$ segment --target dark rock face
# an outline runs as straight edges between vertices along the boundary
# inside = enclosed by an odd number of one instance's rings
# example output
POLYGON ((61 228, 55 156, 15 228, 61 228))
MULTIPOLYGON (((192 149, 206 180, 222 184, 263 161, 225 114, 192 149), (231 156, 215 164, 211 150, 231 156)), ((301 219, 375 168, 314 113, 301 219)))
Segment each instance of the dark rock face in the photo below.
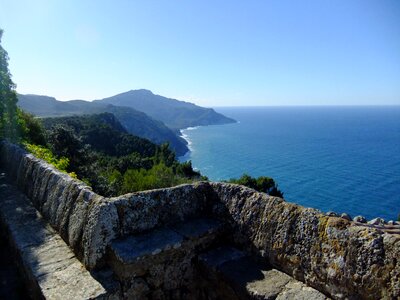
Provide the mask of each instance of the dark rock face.
MULTIPOLYGON (((0 147, 0 163, 10 177, 32 202, 35 207, 60 235, 86 267, 91 270, 112 266, 122 282, 125 297, 151 297, 213 299, 212 295, 208 294, 198 286, 194 285, 196 274, 194 263, 201 252, 216 243, 230 243, 268 263, 277 269, 336 299, 395 299, 400 297, 400 225, 380 223, 372 224, 356 222, 334 215, 328 216, 317 210, 289 203, 280 198, 270 196, 239 185, 220 183, 201 183, 129 194, 113 198, 105 198, 92 192, 89 187, 44 163, 14 145, 3 143, 0 147), (147 247, 153 251, 141 253, 144 258, 137 266, 135 257, 130 262, 121 254, 130 241, 139 241, 139 236, 159 232, 166 232, 166 244, 162 247, 147 247), (190 237, 203 230, 209 232, 207 225, 201 223, 175 227, 180 223, 198 219, 205 216, 215 220, 225 228, 224 238, 219 238, 214 235, 190 237), (140 271, 138 276, 124 276, 130 268, 140 271), (177 274, 186 274, 178 278, 177 274)), ((282 299, 298 292, 290 287, 299 285, 299 289, 305 293, 308 288, 296 283, 284 283, 282 299)), ((245 289, 250 296, 263 289, 255 284, 245 289)), ((276 271, 264 273, 266 282, 275 282, 269 277, 276 271)))

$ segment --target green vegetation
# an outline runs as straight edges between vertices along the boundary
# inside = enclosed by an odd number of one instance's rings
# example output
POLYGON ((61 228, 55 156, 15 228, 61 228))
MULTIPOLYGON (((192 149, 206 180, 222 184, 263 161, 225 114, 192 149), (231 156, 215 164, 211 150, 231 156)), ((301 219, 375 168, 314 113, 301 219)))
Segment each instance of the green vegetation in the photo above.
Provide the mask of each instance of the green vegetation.
POLYGON ((257 178, 252 177, 246 174, 244 174, 238 179, 231 179, 227 182, 243 185, 249 187, 258 191, 266 193, 272 196, 283 197, 283 192, 280 191, 272 178, 263 176, 261 176, 257 178))
POLYGON ((77 179, 77 175, 73 172, 67 172, 67 171, 69 164, 69 159, 65 157, 62 157, 58 158, 52 153, 50 149, 46 148, 43 146, 31 144, 24 142, 23 144, 26 150, 30 152, 36 157, 44 160, 55 167, 59 170, 63 172, 67 173, 72 177, 77 179))
POLYGON ((3 29, 0 29, 0 139, 5 138, 14 141, 18 140, 19 134, 19 127, 17 107, 17 96, 15 91, 15 87, 16 87, 11 78, 11 75, 8 68, 8 55, 4 48, 1 45, 1 41, 3 33, 3 29))
POLYGON ((46 135, 49 148, 57 157, 67 157, 69 161, 66 171, 76 173, 78 177, 91 185, 94 191, 105 196, 115 196, 126 193, 147 189, 167 187, 206 179, 193 169, 190 162, 180 163, 176 160, 175 153, 170 149, 168 144, 157 145, 145 139, 134 136, 128 133, 113 114, 107 113, 101 114, 42 119, 46 130, 46 135))
POLYGON ((37 116, 46 117, 58 117, 75 115, 96 114, 107 112, 112 113, 130 134, 147 139, 157 144, 168 142, 177 155, 182 155, 188 151, 185 140, 180 137, 179 134, 170 129, 163 123, 150 117, 144 113, 136 110, 130 107, 122 107, 96 101, 92 102, 79 100, 71 101, 58 101, 54 98, 45 96, 31 95, 22 95, 18 94, 18 103, 19 107, 37 116))

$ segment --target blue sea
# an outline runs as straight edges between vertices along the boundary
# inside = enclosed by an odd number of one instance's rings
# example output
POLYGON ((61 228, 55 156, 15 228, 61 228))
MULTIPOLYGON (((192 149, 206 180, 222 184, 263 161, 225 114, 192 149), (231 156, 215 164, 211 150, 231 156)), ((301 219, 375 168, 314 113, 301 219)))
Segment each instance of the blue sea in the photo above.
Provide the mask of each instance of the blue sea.
POLYGON ((370 106, 344 107, 251 107, 217 108, 215 110, 238 121, 234 124, 196 127, 182 130, 183 137, 189 142, 190 151, 180 160, 191 160, 194 167, 215 182, 241 176, 244 172, 253 176, 268 176, 274 178, 287 201, 319 209, 323 211, 347 212, 353 216, 362 215, 369 219, 380 216, 388 220, 397 219, 400 209, 400 106, 370 106))

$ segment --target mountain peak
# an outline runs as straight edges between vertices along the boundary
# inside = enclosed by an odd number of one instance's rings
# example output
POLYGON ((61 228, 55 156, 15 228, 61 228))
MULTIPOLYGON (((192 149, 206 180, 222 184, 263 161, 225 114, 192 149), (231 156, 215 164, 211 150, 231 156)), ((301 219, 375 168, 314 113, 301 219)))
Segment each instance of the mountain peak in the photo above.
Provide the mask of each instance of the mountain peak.
POLYGON ((145 89, 138 89, 134 90, 131 90, 126 93, 135 94, 150 95, 154 95, 152 91, 145 89))
POLYGON ((137 110, 145 113, 151 117, 164 123, 169 127, 175 130, 190 127, 202 125, 223 124, 234 123, 235 121, 216 112, 213 109, 201 107, 191 103, 169 98, 154 94, 150 90, 142 89, 137 90, 133 90, 100 100, 103 103, 107 103, 119 106, 124 106, 131 107, 137 110))

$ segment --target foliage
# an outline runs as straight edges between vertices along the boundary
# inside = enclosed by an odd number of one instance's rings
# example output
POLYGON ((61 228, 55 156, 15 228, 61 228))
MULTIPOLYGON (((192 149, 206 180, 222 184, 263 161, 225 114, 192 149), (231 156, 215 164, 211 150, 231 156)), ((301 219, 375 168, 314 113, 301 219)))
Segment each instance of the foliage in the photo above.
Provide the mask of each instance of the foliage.
MULTIPOLYGON (((67 168, 68 170, 69 160, 67 157, 62 157, 58 158, 53 154, 51 150, 42 146, 26 143, 24 143, 25 148, 36 157, 44 160, 55 167, 60 171, 68 173, 67 168)), ((69 175, 75 178, 77 177, 75 173, 70 171, 69 175)))
POLYGON ((0 29, 0 139, 3 138, 10 140, 13 142, 19 142, 22 140, 31 143, 41 145, 45 145, 45 141, 44 132, 40 122, 31 115, 17 108, 17 104, 18 98, 15 90, 16 86, 11 79, 11 74, 8 68, 8 54, 1 45, 1 41, 3 30, 0 29))
POLYGON ((272 196, 283 197, 283 192, 280 191, 272 178, 263 176, 261 176, 257 178, 252 177, 247 174, 243 174, 239 179, 231 179, 227 182, 243 185, 251 188, 261 192, 264 192, 272 196))
POLYGON ((56 118, 47 118, 43 120, 45 128, 51 131, 56 127, 63 128, 68 128, 68 131, 74 135, 79 137, 81 143, 91 145, 92 149, 103 154, 113 156, 121 156, 128 155, 133 152, 136 152, 143 156, 154 156, 156 149, 156 145, 148 140, 129 134, 119 122, 113 114, 107 113, 93 115, 75 116, 56 118))
POLYGON ((168 167, 163 163, 155 164, 150 170, 141 169, 137 170, 130 169, 126 171, 123 177, 123 181, 122 190, 123 193, 133 192, 143 190, 167 187, 185 183, 192 182, 190 180, 181 177, 175 176, 172 169, 168 167))
POLYGON ((40 119, 36 118, 32 115, 18 108, 17 112, 18 114, 18 119, 20 131, 20 134, 23 140, 29 143, 39 145, 46 146, 46 139, 44 129, 41 123, 40 119))
POLYGON ((19 134, 18 133, 18 129, 17 102, 17 97, 16 93, 15 88, 16 87, 11 78, 11 75, 8 68, 8 54, 1 45, 1 39, 4 30, 0 29, 0 139, 5 138, 9 139, 13 141, 18 141, 19 134))
POLYGON ((176 159, 174 152, 170 149, 168 144, 156 145, 145 139, 130 135, 113 115, 109 113, 102 114, 43 119, 43 123, 47 131, 47 140, 53 153, 59 157, 69 157, 68 172, 75 171, 79 178, 90 184, 94 191, 105 196, 115 196, 124 193, 147 189, 160 188, 197 180, 204 180, 200 173, 193 170, 191 162, 179 163, 176 159))
POLYGON ((170 145, 178 155, 184 155, 188 150, 185 140, 180 137, 180 132, 173 131, 160 121, 155 120, 144 113, 129 107, 122 107, 104 103, 97 101, 58 101, 54 98, 46 96, 32 95, 23 95, 19 94, 18 97, 19 100, 18 105, 25 110, 38 116, 45 117, 54 117, 91 114, 98 114, 106 112, 113 114, 124 127, 128 133, 137 136, 148 139, 156 144, 161 144, 168 141, 170 145))

